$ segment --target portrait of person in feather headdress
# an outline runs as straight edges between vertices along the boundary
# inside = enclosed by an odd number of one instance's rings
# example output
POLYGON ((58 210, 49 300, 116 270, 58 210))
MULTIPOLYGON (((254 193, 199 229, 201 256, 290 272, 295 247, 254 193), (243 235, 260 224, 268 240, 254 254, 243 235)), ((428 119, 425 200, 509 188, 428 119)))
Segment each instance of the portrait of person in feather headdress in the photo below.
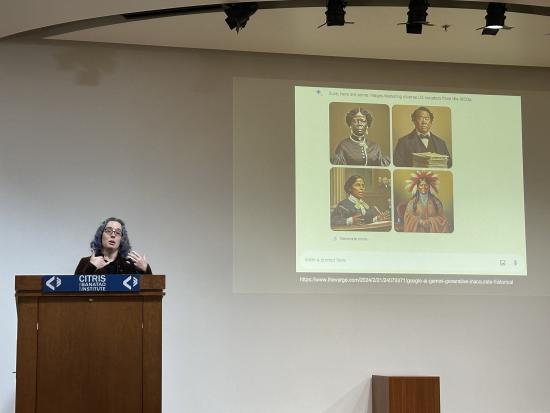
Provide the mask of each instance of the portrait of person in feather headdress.
POLYGON ((437 233, 447 233, 451 232, 451 228, 445 215, 443 205, 440 199, 436 195, 439 191, 439 176, 431 171, 415 171, 406 182, 406 190, 413 195, 407 203, 404 215, 404 223, 403 232, 410 232, 437 233))

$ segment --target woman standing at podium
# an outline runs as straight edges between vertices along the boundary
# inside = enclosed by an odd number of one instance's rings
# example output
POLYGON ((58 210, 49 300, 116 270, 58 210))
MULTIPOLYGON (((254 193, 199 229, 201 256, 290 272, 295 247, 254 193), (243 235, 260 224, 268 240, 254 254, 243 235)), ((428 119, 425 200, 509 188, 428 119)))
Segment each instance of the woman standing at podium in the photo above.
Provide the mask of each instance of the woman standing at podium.
POLYGON ((75 271, 75 275, 82 274, 152 274, 151 268, 147 262, 146 257, 132 250, 125 224, 121 219, 112 217, 102 222, 96 231, 94 238, 91 243, 92 255, 81 259, 75 271))

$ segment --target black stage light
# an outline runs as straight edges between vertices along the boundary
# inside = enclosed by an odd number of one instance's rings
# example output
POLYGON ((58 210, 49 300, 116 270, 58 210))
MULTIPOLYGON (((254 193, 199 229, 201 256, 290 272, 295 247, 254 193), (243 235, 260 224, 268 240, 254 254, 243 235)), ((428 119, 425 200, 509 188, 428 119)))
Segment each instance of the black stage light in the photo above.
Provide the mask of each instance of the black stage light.
POLYGON ((398 23, 406 25, 406 32, 410 34, 422 34, 422 27, 425 25, 430 26, 434 26, 426 20, 428 15, 427 10, 429 5, 427 0, 410 0, 409 7, 409 11, 407 12, 408 18, 406 23, 398 23))
POLYGON ((496 35, 500 29, 510 30, 513 27, 506 26, 504 22, 506 18, 505 14, 506 10, 506 5, 502 3, 489 3, 487 9, 487 13, 485 17, 486 25, 477 29, 482 31, 482 35, 496 35))
POLYGON ((227 24, 231 30, 235 29, 237 33, 245 27, 251 15, 257 11, 258 7, 257 3, 237 3, 237 4, 224 5, 224 11, 227 16, 225 20, 227 24))
POLYGON ((326 13, 326 22, 318 27, 319 28, 325 25, 328 26, 342 26, 346 24, 353 24, 353 22, 345 22, 345 16, 346 12, 345 9, 347 5, 347 1, 343 0, 328 0, 326 13))

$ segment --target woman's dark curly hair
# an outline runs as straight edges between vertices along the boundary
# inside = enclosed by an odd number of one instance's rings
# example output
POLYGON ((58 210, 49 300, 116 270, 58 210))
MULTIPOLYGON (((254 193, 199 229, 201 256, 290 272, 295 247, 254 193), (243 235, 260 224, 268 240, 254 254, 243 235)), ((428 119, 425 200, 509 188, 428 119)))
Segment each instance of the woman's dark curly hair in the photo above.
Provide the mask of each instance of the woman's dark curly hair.
POLYGON ((346 181, 344 185, 344 189, 347 194, 351 194, 351 189, 353 185, 357 181, 360 179, 365 183, 365 179, 363 176, 359 175, 351 175, 346 181))
POLYGON ((109 222, 114 221, 120 223, 122 232, 119 250, 120 255, 125 258, 131 250, 131 245, 129 240, 127 231, 126 226, 123 220, 114 217, 110 217, 103 221, 97 229, 94 237, 89 246, 95 251, 96 255, 101 255, 103 246, 102 243, 102 236, 104 231, 106 227, 109 222))
POLYGON ((348 128, 351 124, 353 117, 359 114, 363 114, 366 118, 367 126, 370 128, 372 124, 373 120, 373 116, 372 115, 367 109, 360 107, 352 109, 346 114, 346 122, 348 126, 348 128))

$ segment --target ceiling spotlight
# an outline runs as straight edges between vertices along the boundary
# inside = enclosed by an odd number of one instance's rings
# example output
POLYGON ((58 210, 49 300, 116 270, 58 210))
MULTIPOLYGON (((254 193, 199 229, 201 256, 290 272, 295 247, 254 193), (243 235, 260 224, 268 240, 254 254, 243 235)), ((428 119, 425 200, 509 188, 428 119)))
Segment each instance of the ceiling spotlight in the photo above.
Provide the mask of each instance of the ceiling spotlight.
POLYGON ((505 17, 506 8, 505 4, 501 3, 489 3, 487 9, 487 13, 485 17, 486 25, 476 30, 482 30, 483 28, 482 35, 496 35, 500 29, 510 30, 513 27, 506 26, 504 22, 505 22, 506 16, 505 17))
POLYGON ((328 26, 342 26, 346 24, 353 24, 353 22, 345 22, 345 16, 346 12, 345 9, 347 5, 347 0, 328 0, 326 13, 326 22, 317 27, 319 28, 325 25, 328 26))
POLYGON ((225 20, 227 24, 231 30, 235 29, 237 33, 245 27, 251 15, 257 11, 258 7, 258 3, 239 3, 235 4, 224 5, 224 11, 227 16, 225 20))
POLYGON ((422 34, 422 26, 434 26, 426 20, 428 15, 427 10, 429 6, 427 0, 410 0, 409 6, 409 10, 407 14, 408 18, 406 23, 398 23, 406 25, 406 32, 412 34, 422 34))

